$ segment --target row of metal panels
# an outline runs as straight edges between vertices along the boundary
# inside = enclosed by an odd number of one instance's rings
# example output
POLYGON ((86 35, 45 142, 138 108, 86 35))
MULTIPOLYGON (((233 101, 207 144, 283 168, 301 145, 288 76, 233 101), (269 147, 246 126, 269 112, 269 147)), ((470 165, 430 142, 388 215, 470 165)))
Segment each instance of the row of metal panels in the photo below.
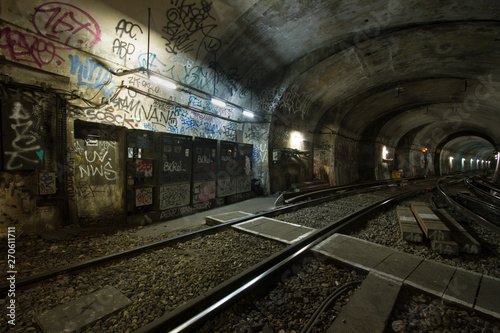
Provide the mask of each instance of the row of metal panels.
POLYGON ((134 130, 127 133, 128 157, 128 171, 129 183, 133 183, 136 194, 136 206, 145 206, 154 203, 162 210, 205 201, 217 198, 250 191, 251 184, 253 145, 249 144, 221 141, 185 136, 134 130), (151 200, 142 200, 146 194, 151 200))

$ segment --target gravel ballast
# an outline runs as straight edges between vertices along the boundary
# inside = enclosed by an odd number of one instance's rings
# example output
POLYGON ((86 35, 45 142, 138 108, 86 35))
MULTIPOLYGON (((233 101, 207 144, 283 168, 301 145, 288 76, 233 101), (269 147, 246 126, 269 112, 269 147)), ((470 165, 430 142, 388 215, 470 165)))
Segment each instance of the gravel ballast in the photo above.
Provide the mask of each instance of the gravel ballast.
MULTIPOLYGON (((42 332, 35 321, 38 315, 61 304, 66 303, 104 287, 113 286, 119 290, 132 301, 132 304, 121 311, 87 328, 83 332, 131 332, 158 317, 206 291, 283 248, 283 244, 230 230, 203 236, 159 250, 149 252, 142 255, 101 266, 76 274, 66 274, 26 289, 18 290, 16 296, 17 307, 16 322, 13 332, 42 332)), ((0 301, 0 308, 6 308, 5 299, 0 301)), ((0 331, 7 331, 7 325, 3 325, 0 331)))
MULTIPOLYGON (((208 322, 196 332, 210 333, 220 332, 299 332, 307 323, 315 311, 324 301, 328 296, 349 282, 362 281, 364 277, 351 270, 338 268, 328 263, 328 261, 319 257, 307 257, 287 271, 283 273, 269 293, 269 288, 264 288, 263 292, 248 297, 238 302, 232 307, 208 322)), ((324 332, 333 322, 358 287, 353 286, 340 295, 322 314, 314 327, 314 332, 324 332)))

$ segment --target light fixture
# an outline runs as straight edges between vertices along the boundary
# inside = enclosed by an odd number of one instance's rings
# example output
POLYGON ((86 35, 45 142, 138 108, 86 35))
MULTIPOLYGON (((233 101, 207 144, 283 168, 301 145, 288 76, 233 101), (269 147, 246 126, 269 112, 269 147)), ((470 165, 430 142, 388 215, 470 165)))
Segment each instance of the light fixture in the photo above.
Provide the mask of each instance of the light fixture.
POLYGON ((385 145, 384 147, 383 145, 382 154, 382 160, 385 161, 392 161, 393 159, 389 157, 390 153, 385 145))
POLYGON ((151 76, 150 79, 154 82, 165 87, 166 88, 173 90, 177 89, 177 85, 174 83, 168 80, 164 79, 160 77, 155 76, 151 76))
POLYGON ((290 141, 290 145, 292 149, 300 149, 303 141, 302 133, 296 131, 291 133, 290 141))
POLYGON ((422 147, 421 151, 424 153, 428 151, 428 148, 426 147, 422 147))
POLYGON ((221 100, 214 98, 211 99, 212 104, 214 104, 221 107, 225 107, 227 106, 225 102, 221 100))
POLYGON ((243 115, 247 117, 253 118, 254 116, 255 115, 251 112, 247 110, 243 110, 243 115))

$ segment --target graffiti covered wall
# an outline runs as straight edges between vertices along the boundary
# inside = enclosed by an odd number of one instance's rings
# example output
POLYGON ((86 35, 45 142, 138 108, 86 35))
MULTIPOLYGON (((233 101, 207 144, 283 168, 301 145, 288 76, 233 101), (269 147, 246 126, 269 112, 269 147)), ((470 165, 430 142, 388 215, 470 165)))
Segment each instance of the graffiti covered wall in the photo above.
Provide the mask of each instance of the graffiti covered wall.
POLYGON ((60 226, 60 212, 54 204, 57 200, 59 179, 56 156, 57 150, 54 146, 56 127, 55 97, 52 95, 1 84, 0 88, 1 108, 1 115, 0 119, 2 132, 1 142, 0 167, 0 235, 5 234, 7 226, 18 226, 20 230, 37 230, 50 228, 53 220, 58 220, 60 226))
MULTIPOLYGON (((242 121, 241 110, 231 105, 223 107, 212 104, 209 97, 184 92, 190 88, 246 104, 251 100, 250 88, 257 86, 255 77, 244 79, 239 75, 239 69, 222 61, 202 60, 214 56, 223 46, 218 38, 221 7, 201 1, 168 1, 153 11, 154 18, 160 26, 149 34, 146 21, 133 18, 100 1, 68 1, 60 2, 28 1, 21 2, 9 1, 2 3, 0 31, 0 52, 9 65, 0 67, 0 80, 6 83, 2 98, 2 134, 13 140, 2 140, 2 172, 9 173, 5 177, 27 183, 32 172, 44 172, 34 177, 36 194, 30 195, 33 204, 39 202, 39 194, 56 196, 64 194, 68 202, 69 223, 95 220, 97 216, 107 216, 111 219, 120 219, 118 212, 126 210, 125 188, 126 148, 121 142, 127 130, 140 130, 228 141, 242 141, 254 144, 252 176, 266 184, 269 178, 267 142, 269 124, 246 124, 242 121), (59 112, 59 130, 47 133, 47 109, 38 100, 11 98, 10 85, 20 85, 24 94, 36 96, 35 90, 50 93, 64 102, 52 106, 51 112, 59 112), (100 131, 99 138, 79 134, 75 125, 78 121, 97 124, 100 131), (182 90, 168 90, 155 76, 172 80, 183 86, 182 90), (62 143, 66 145, 57 152, 48 146, 62 143)), ((199 183, 194 200, 201 203, 215 196, 215 184, 199 183)), ((152 205, 156 194, 141 188, 133 198, 136 206, 152 205)), ((172 207, 171 203, 161 200, 161 207, 172 207)), ((168 192, 166 186, 161 193, 166 198, 168 192)), ((249 188, 247 180, 241 188, 249 188)), ((5 183, 5 189, 13 187, 5 183)))

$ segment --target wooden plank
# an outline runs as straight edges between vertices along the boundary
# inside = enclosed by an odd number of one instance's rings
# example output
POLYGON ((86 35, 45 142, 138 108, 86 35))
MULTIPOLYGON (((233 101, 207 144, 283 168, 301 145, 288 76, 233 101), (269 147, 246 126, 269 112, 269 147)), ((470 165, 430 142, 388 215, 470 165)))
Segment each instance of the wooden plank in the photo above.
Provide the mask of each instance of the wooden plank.
POLYGON ((424 233, 427 238, 433 240, 451 240, 451 236, 450 231, 446 226, 432 210, 425 203, 419 202, 413 202, 410 206, 413 213, 424 233))
POLYGON ((397 206, 397 211, 398 219, 403 240, 410 242, 423 242, 423 235, 422 231, 419 226, 418 223, 410 209, 411 208, 401 206, 397 206))
POLYGON ((479 254, 481 251, 481 244, 472 236, 449 214, 443 209, 440 209, 436 212, 446 226, 450 229, 451 237, 454 241, 458 243, 460 253, 475 254, 479 254))

